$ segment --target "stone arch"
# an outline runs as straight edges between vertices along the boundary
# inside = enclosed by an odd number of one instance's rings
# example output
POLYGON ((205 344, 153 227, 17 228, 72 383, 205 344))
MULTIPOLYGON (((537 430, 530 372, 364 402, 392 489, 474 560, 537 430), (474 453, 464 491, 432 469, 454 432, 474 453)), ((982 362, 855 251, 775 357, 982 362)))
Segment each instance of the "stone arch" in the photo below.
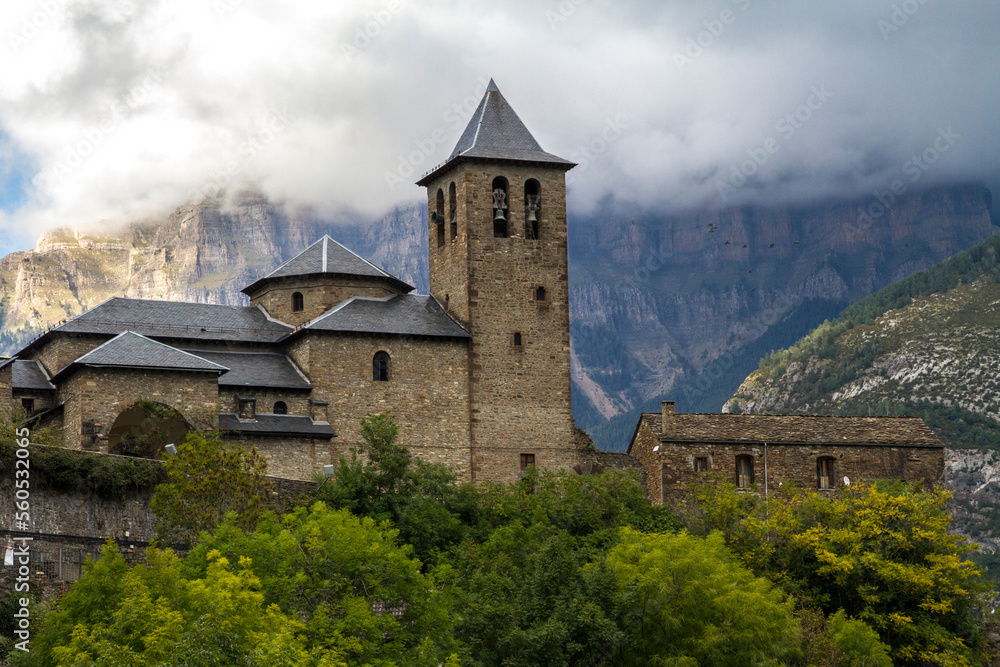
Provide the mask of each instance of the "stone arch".
POLYGON ((179 411, 172 407, 149 400, 141 399, 121 412, 115 419, 108 434, 108 453, 147 458, 160 458, 165 445, 170 444, 178 445, 182 443, 186 434, 191 428, 187 421, 179 411))

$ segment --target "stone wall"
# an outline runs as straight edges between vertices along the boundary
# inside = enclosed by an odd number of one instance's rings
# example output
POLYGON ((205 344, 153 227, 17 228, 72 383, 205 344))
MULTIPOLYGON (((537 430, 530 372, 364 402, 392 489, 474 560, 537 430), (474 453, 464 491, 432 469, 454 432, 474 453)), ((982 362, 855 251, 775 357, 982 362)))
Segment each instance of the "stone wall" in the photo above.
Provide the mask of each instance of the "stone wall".
POLYGON ((64 334, 56 334, 40 348, 36 348, 20 358, 39 360, 51 377, 80 357, 111 339, 110 335, 64 334))
POLYGON ((398 441, 423 460, 449 464, 464 481, 470 479, 468 376, 468 341, 461 339, 309 332, 294 342, 289 351, 291 357, 309 377, 314 387, 311 398, 328 402, 328 420, 336 432, 334 461, 342 454, 348 457, 360 434, 360 419, 370 413, 391 412, 400 427, 398 441), (373 381, 372 360, 377 351, 386 351, 390 356, 389 382, 373 381))
POLYGON ((762 492, 765 487, 776 489, 779 483, 814 489, 818 487, 817 460, 822 457, 832 457, 834 484, 831 491, 844 486, 844 476, 853 482, 895 478, 911 482, 922 480, 937 484, 942 479, 944 467, 944 447, 872 445, 844 445, 832 444, 798 445, 768 444, 765 450, 764 444, 676 443, 661 443, 659 458, 663 502, 675 502, 684 498, 687 487, 702 476, 694 470, 695 457, 707 458, 710 470, 721 473, 732 481, 736 479, 736 457, 740 455, 752 456, 754 481, 762 492))
POLYGON ((534 454, 538 467, 572 467, 578 460, 574 442, 570 389, 570 363, 565 176, 563 168, 522 163, 478 161, 460 164, 428 185, 428 206, 434 212, 439 188, 445 193, 446 210, 450 183, 456 183, 457 238, 451 240, 447 224, 445 245, 438 248, 436 230, 431 229, 430 256, 431 293, 473 334, 470 397, 474 481, 510 482, 520 476, 519 454, 534 454), (492 180, 500 175, 508 180, 507 238, 494 238, 492 180), (539 239, 525 239, 524 188, 529 178, 540 182, 539 239), (537 287, 545 288, 545 300, 535 300, 537 287), (521 345, 515 345, 515 334, 519 334, 521 345))
POLYGON ((659 504, 663 502, 662 487, 662 479, 659 453, 653 450, 659 443, 659 429, 654 430, 656 423, 651 419, 651 415, 642 414, 632 441, 629 448, 629 454, 639 462, 645 472, 645 478, 647 498, 651 504, 659 504))
POLYGON ((315 472, 322 472, 323 465, 335 462, 334 453, 335 447, 330 439, 298 437, 292 436, 271 436, 230 433, 223 437, 227 443, 247 448, 253 447, 266 459, 268 472, 277 477, 310 482, 315 472))
POLYGON ((274 405, 278 400, 286 403, 288 415, 310 415, 309 391, 280 390, 259 388, 237 388, 227 387, 219 389, 219 412, 238 412, 237 396, 250 396, 256 398, 256 413, 273 413, 274 405))
POLYGON ((196 428, 217 427, 219 407, 218 375, 211 373, 201 373, 128 369, 94 368, 83 367, 65 380, 60 387, 61 397, 65 404, 63 418, 63 440, 66 446, 73 449, 107 449, 107 436, 119 414, 141 399, 152 400, 180 411, 190 425, 196 428), (93 420, 99 425, 97 438, 82 433, 84 420, 93 420))
POLYGON ((377 279, 367 280, 360 277, 350 278, 346 277, 340 278, 325 277, 307 278, 297 277, 293 280, 286 280, 268 284, 251 296, 251 306, 261 305, 271 317, 293 326, 299 326, 314 319, 345 300, 354 296, 379 298, 402 292, 391 288, 386 282, 377 279), (296 292, 303 294, 303 310, 298 312, 293 310, 292 295, 296 292))

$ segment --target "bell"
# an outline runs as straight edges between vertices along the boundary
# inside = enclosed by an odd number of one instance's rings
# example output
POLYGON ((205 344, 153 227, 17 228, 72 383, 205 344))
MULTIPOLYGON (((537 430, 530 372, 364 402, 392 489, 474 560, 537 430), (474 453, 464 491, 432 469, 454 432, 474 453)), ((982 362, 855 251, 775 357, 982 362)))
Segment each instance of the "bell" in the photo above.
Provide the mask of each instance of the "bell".
POLYGON ((538 221, 536 213, 534 210, 528 210, 526 221, 529 223, 537 223, 538 221))
POLYGON ((503 209, 497 208, 495 214, 494 221, 506 221, 506 219, 503 212, 503 209))

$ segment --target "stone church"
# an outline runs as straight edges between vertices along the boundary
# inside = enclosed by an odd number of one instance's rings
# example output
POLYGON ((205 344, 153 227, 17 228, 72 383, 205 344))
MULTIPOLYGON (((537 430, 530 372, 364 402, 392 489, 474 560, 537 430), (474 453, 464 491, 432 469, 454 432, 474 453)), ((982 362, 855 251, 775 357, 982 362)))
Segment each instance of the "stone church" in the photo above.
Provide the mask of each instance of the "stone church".
POLYGON ((129 436, 162 426, 136 406, 156 404, 185 427, 216 430, 227 439, 256 447, 268 459, 270 474, 305 480, 349 450, 359 438, 359 420, 367 414, 390 410, 400 425, 400 440, 419 458, 451 465, 465 481, 511 481, 529 466, 593 470, 602 465, 628 465, 629 457, 595 452, 586 435, 575 427, 571 409, 566 196, 565 175, 575 164, 543 151, 492 81, 449 158, 418 181, 428 192, 430 295, 413 294, 414 288, 326 236, 264 277, 243 288, 249 307, 113 298, 40 336, 0 366, 0 392, 12 409, 23 408, 35 423, 55 425, 68 447, 117 454, 129 436))

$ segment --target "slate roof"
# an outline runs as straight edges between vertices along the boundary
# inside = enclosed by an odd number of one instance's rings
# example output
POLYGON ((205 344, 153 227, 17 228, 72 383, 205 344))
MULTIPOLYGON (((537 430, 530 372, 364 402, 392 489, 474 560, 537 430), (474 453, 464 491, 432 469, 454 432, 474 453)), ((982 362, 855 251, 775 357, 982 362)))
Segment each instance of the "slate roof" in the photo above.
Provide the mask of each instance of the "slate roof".
POLYGON ((262 352, 246 352, 212 351, 191 349, 186 351, 201 358, 216 363, 230 370, 219 377, 219 387, 247 387, 293 389, 311 389, 312 385, 287 355, 278 353, 262 352))
POLYGON ((470 338, 470 334, 451 318, 431 295, 393 295, 381 298, 363 297, 352 297, 313 321, 303 326, 301 330, 392 334, 424 336, 470 338))
POLYGON ((313 422, 310 417, 298 415, 281 415, 261 413, 256 413, 256 420, 240 420, 235 413, 219 413, 219 429, 257 435, 299 436, 329 439, 335 435, 334 429, 326 422, 313 422))
POLYGON ((70 321, 55 328, 52 332, 107 334, 117 335, 126 330, 146 336, 201 340, 272 343, 279 340, 292 331, 293 327, 268 318, 260 308, 184 302, 162 301, 114 297, 70 321))
POLYGON ((70 373, 74 369, 81 366, 116 367, 207 372, 219 374, 226 372, 228 368, 130 331, 126 331, 80 357, 55 375, 57 381, 70 373))
POLYGON ((717 442, 785 444, 861 444, 899 446, 945 446, 920 418, 781 415, 715 414, 675 414, 673 435, 661 436, 661 413, 643 413, 640 419, 648 426, 654 435, 664 442, 717 442))
POLYGON ((55 391, 55 387, 49 380, 47 373, 39 361, 35 360, 22 360, 18 359, 13 361, 12 372, 12 389, 17 390, 44 391, 55 391))
POLYGON ((350 276, 358 276, 389 281, 405 292, 413 291, 413 287, 393 276, 381 268, 340 244, 327 235, 326 235, 267 275, 244 288, 242 292, 248 294, 252 293, 268 282, 279 278, 328 274, 350 276))
POLYGON ((467 158, 500 159, 550 163, 573 167, 574 163, 544 151, 506 100, 492 78, 484 96, 447 161, 430 172, 418 181, 418 185, 425 185, 440 171, 456 159, 467 158))

